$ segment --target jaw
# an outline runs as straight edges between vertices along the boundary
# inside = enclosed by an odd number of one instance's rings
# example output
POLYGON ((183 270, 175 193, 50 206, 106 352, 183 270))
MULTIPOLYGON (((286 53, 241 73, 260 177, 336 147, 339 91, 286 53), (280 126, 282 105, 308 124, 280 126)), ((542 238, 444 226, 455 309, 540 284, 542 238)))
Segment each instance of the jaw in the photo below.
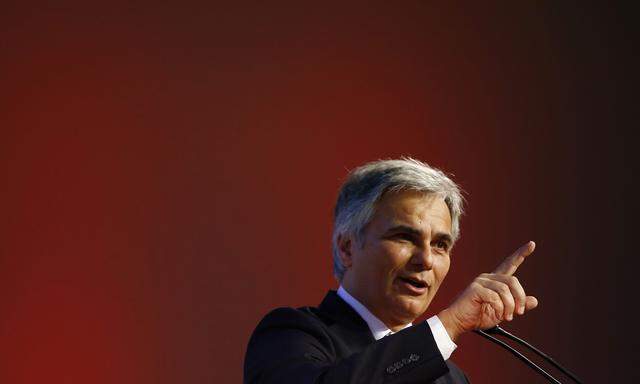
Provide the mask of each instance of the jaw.
POLYGON ((347 291, 359 301, 386 325, 392 330, 396 331, 403 328, 407 324, 412 322, 426 311, 435 293, 430 286, 425 294, 417 296, 408 294, 404 292, 394 283, 396 277, 385 279, 389 282, 385 290, 381 292, 379 288, 368 285, 356 284, 356 280, 351 273, 346 273, 341 283, 347 291), (378 288, 374 292, 371 288, 378 288))
POLYGON ((390 329, 396 328, 401 329, 407 324, 411 323, 425 312, 429 305, 431 300, 430 292, 428 292, 424 295, 420 296, 414 296, 402 294, 396 294, 393 298, 390 304, 390 310, 388 313, 389 317, 385 322, 390 329))

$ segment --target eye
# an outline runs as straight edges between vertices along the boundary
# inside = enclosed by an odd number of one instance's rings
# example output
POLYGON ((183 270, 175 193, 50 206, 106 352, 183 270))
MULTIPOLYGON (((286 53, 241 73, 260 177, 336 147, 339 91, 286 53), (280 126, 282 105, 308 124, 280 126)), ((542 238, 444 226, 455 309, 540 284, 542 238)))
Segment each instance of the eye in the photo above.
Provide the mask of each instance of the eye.
POLYGON ((407 242, 413 242, 413 236, 409 234, 405 233, 399 233, 395 235, 394 238, 400 241, 407 242))
POLYGON ((404 243, 413 243, 414 241, 414 237, 412 234, 408 233, 400 232, 401 233, 397 233, 391 237, 396 241, 398 241, 404 243))
POLYGON ((437 240, 434 245, 436 248, 446 252, 448 250, 449 246, 448 242, 444 240, 437 240))

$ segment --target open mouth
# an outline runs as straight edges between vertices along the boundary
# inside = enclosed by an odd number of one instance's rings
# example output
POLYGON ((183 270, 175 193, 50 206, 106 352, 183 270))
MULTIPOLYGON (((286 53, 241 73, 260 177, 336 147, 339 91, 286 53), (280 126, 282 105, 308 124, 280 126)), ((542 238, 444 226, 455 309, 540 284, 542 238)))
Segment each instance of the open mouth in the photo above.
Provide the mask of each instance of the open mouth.
POLYGON ((416 279, 411 278, 399 277, 400 280, 407 283, 412 286, 418 289, 423 289, 428 287, 428 285, 423 281, 416 279))

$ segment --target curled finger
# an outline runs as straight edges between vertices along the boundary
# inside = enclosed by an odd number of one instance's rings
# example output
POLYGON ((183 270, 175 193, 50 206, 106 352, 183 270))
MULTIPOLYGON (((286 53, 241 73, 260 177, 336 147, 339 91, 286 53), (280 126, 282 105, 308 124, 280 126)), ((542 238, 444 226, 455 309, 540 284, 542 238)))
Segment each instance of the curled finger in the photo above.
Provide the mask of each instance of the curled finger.
POLYGON ((493 290, 489 289, 490 288, 481 287, 478 292, 483 302, 483 304, 487 304, 482 308, 489 317, 493 318, 494 322, 498 323, 504 319, 504 305, 502 300, 499 294, 493 290), (486 313, 486 309, 490 309, 493 313, 486 313))
POLYGON ((518 279, 514 276, 503 275, 497 274, 486 274, 482 276, 487 276, 487 278, 499 281, 507 285, 510 290, 515 302, 515 312, 521 315, 525 313, 526 299, 526 294, 523 288, 518 279))
POLYGON ((515 301, 510 289, 508 285, 500 281, 487 278, 480 278, 476 281, 485 288, 495 292, 498 296, 502 304, 503 308, 503 314, 502 319, 505 319, 509 321, 513 320, 513 314, 515 307, 515 301))

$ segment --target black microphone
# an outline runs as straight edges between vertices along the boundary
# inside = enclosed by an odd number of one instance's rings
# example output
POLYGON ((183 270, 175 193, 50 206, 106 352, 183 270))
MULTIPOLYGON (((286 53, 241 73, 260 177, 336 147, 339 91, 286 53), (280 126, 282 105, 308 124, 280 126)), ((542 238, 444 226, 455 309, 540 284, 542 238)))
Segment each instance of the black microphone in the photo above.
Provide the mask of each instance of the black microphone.
POLYGON ((582 384, 582 382, 571 372, 562 366, 550 357, 525 341, 506 331, 502 328, 496 325, 497 326, 484 330, 475 330, 474 332, 482 336, 506 349, 521 360, 527 365, 545 377, 551 382, 557 384, 563 384, 555 378, 530 360, 525 356, 504 342, 490 335, 495 334, 503 336, 524 346, 551 364, 578 384, 582 384))

